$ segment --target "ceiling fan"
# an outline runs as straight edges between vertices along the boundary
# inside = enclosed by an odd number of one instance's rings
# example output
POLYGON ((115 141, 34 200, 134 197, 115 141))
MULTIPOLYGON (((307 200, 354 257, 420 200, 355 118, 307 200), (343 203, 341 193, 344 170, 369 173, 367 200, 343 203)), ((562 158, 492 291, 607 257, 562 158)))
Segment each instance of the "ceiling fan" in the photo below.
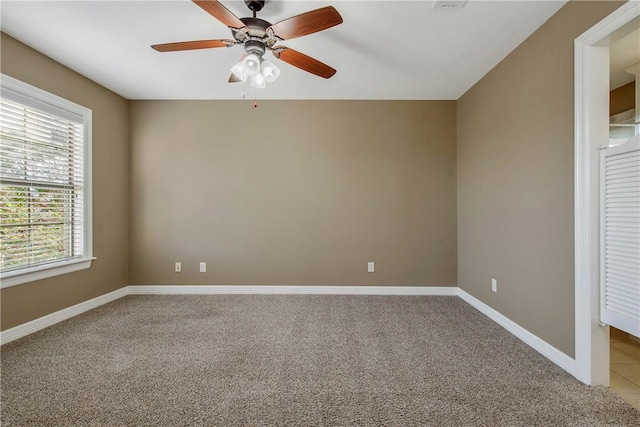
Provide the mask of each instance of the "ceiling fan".
POLYGON ((311 57, 290 48, 276 44, 282 40, 288 40, 318 32, 330 28, 343 22, 342 17, 334 7, 328 6, 297 15, 273 24, 259 18, 255 15, 264 7, 265 0, 244 0, 245 4, 253 13, 253 17, 239 18, 216 0, 191 0, 212 16, 230 28, 234 39, 219 39, 178 42, 152 45, 153 49, 160 52, 167 52, 236 46, 242 44, 244 52, 239 62, 232 67, 229 82, 237 82, 250 80, 252 87, 263 87, 277 78, 280 72, 276 66, 263 58, 266 51, 271 51, 275 57, 295 67, 327 79, 336 73, 335 69, 311 57))

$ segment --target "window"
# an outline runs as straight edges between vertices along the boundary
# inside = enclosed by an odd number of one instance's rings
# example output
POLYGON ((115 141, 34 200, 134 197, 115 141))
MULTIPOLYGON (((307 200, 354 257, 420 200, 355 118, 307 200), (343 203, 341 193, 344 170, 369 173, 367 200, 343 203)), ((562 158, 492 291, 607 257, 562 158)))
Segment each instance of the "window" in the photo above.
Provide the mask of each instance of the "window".
POLYGON ((91 110, 4 75, 0 75, 0 229, 0 273, 2 288, 91 267, 92 258, 91 227, 91 110))

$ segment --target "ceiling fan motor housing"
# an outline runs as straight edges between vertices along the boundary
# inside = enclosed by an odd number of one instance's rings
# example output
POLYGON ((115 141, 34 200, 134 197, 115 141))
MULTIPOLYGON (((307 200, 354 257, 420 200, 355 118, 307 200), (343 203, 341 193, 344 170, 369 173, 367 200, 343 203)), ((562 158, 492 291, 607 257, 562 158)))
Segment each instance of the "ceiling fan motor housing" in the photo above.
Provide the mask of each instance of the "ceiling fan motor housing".
POLYGON ((251 41, 259 42, 268 48, 270 48, 277 42, 277 38, 273 34, 273 30, 266 31, 272 24, 267 21, 257 18, 247 17, 239 19, 245 24, 245 27, 239 29, 231 28, 232 33, 236 41, 240 43, 245 44, 251 41))

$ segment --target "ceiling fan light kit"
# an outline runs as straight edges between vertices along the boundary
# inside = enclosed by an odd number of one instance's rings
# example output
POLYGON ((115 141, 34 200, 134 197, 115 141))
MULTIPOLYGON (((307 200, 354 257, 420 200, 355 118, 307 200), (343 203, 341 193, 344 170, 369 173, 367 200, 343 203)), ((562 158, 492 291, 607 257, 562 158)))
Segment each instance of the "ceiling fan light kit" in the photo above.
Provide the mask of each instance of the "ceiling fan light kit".
POLYGON ((276 80, 280 73, 279 68, 269 61, 263 58, 265 50, 264 45, 254 41, 250 41, 245 44, 245 55, 231 69, 232 75, 229 81, 234 82, 240 81, 245 82, 249 79, 252 87, 257 88, 262 88, 266 87, 266 83, 270 83, 276 80))
POLYGON ((254 88, 263 88, 278 78, 280 71, 272 62, 264 59, 265 51, 271 51, 274 57, 300 69, 327 79, 336 73, 335 69, 307 55, 281 45, 275 45, 280 41, 300 37, 330 28, 343 22, 342 18, 335 8, 329 6, 307 12, 272 24, 256 17, 256 13, 264 7, 265 1, 244 0, 246 5, 253 13, 252 17, 239 18, 226 8, 217 0, 191 0, 196 4, 231 30, 234 40, 225 39, 178 42, 152 45, 153 49, 160 52, 169 52, 234 46, 239 44, 243 46, 244 52, 239 62, 231 67, 230 83, 249 81, 254 88))

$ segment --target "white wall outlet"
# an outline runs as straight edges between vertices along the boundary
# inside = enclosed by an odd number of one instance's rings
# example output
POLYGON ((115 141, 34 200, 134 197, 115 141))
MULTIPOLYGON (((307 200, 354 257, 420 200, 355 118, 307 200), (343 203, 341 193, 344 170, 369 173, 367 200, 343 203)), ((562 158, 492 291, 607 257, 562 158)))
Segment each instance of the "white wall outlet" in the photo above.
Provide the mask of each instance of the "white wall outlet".
POLYGON ((200 262, 199 272, 200 271, 202 273, 206 272, 206 262, 200 262))
POLYGON ((497 292, 497 280, 493 278, 492 277, 491 288, 493 292, 497 292))
POLYGON ((179 273, 180 271, 181 273, 182 269, 181 262, 175 262, 175 272, 179 273))
POLYGON ((368 270, 366 270, 370 273, 373 273, 375 270, 375 263, 373 262, 368 262, 368 270))

